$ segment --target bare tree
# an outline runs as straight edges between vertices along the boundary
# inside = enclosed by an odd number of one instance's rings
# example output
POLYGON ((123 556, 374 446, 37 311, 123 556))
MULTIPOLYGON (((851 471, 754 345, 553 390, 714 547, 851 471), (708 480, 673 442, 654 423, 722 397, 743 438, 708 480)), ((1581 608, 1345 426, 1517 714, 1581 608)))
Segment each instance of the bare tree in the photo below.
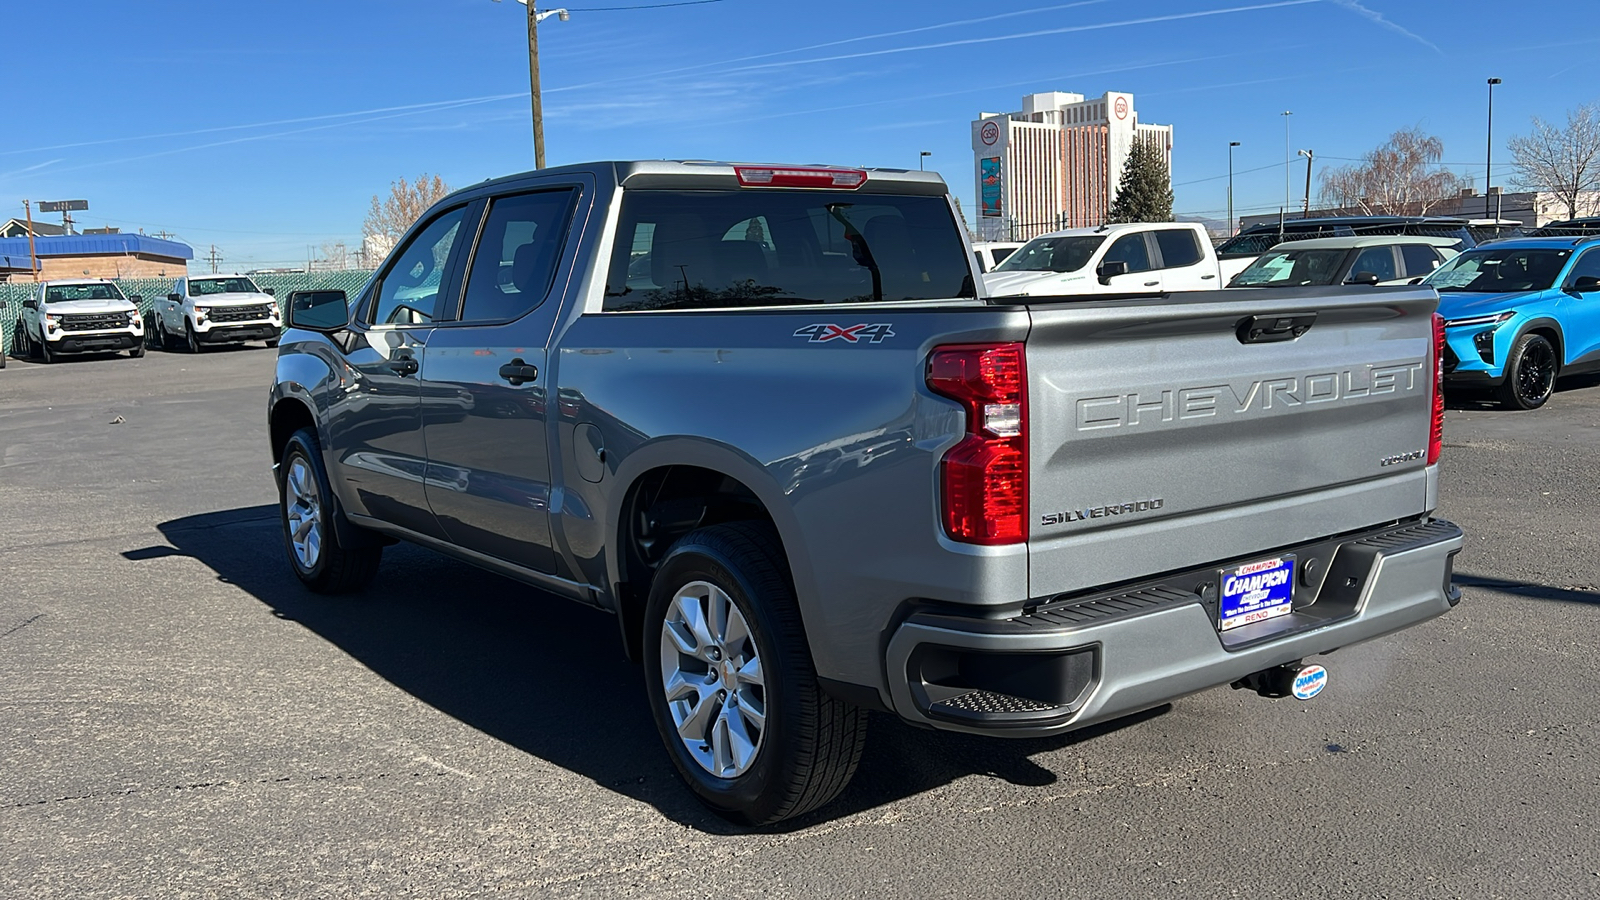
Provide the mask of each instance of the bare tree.
POLYGON ((1517 172, 1516 180, 1521 187, 1552 192, 1568 207, 1568 218, 1578 218, 1581 195, 1585 192, 1600 188, 1600 108, 1591 102, 1569 112, 1565 129, 1559 129, 1537 117, 1532 118, 1533 130, 1531 134, 1515 136, 1509 142, 1517 172))
POLYGON ((392 183, 387 197, 373 196, 370 209, 363 224, 364 246, 379 245, 386 252, 428 208, 452 191, 439 176, 422 174, 411 184, 403 177, 392 183))
POLYGON ((1396 131, 1386 143, 1366 153, 1358 163, 1326 170, 1321 175, 1321 197, 1323 205, 1359 209, 1363 214, 1422 215, 1444 200, 1456 196, 1465 183, 1459 176, 1438 165, 1444 151, 1441 139, 1414 128, 1396 131))
POLYGON ((350 251, 343 240, 323 243, 320 249, 320 261, 327 270, 342 270, 350 268, 350 251))

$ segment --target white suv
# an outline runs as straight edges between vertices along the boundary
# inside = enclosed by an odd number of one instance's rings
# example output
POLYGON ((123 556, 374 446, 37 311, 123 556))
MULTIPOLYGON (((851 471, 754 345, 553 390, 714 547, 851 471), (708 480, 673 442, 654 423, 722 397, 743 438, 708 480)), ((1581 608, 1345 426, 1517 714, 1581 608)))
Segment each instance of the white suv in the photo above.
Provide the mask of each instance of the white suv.
POLYGON ((153 303, 155 346, 165 350, 184 349, 196 354, 206 345, 263 340, 268 348, 277 346, 281 332, 280 310, 271 290, 263 291, 247 277, 231 275, 179 278, 175 284, 173 292, 153 303))
POLYGON ((145 337, 143 322, 134 301, 124 296, 114 283, 99 279, 48 280, 39 284, 31 296, 23 300, 13 339, 13 355, 22 358, 37 358, 46 363, 55 362, 59 356, 67 354, 125 351, 133 358, 143 357, 145 337))

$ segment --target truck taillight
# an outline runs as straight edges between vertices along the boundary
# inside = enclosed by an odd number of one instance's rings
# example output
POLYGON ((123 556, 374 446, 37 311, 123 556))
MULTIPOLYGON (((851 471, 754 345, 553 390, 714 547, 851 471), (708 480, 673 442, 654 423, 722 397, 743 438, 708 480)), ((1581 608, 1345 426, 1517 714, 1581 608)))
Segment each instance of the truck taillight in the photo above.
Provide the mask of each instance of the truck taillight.
POLYGON ((1432 412, 1430 437, 1427 455, 1427 465, 1433 465, 1439 460, 1442 450, 1442 439, 1445 409, 1443 382, 1443 358, 1446 349, 1444 319, 1440 314, 1434 313, 1432 317, 1432 355, 1433 377, 1432 412))
POLYGON ((1027 386, 1023 343, 998 343, 992 344, 950 345, 936 348, 930 356, 926 381, 931 391, 962 403, 966 410, 966 436, 945 454, 941 463, 942 515, 946 533, 956 541, 987 545, 1015 543, 1026 540, 1028 503, 1027 386))

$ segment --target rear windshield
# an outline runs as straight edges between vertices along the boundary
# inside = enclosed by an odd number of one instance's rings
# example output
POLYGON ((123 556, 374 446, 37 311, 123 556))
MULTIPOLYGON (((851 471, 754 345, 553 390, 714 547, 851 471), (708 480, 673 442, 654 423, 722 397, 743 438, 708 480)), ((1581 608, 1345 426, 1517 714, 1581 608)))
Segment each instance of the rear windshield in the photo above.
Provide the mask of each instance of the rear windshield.
POLYGON ((733 191, 627 191, 624 196, 617 240, 607 280, 604 309, 608 311, 672 310, 943 299, 976 297, 969 262, 948 202, 942 197, 877 195, 829 191, 753 190, 733 191))
POLYGON ((89 300, 118 300, 125 299, 117 287, 111 284, 99 283, 93 284, 58 285, 46 287, 44 302, 49 303, 89 300))
POLYGON ((1105 239, 1103 235, 1044 237, 1031 240, 995 267, 995 272, 1037 271, 1062 273, 1076 271, 1084 267, 1105 239))
POLYGON ((189 283, 189 295, 194 296, 211 295, 229 293, 259 293, 258 289, 254 283, 247 278, 235 277, 215 279, 191 279, 189 283))
POLYGON ((1285 252, 1279 251, 1265 253, 1232 280, 1228 286, 1295 286, 1326 285, 1334 283, 1345 257, 1350 252, 1346 249, 1306 249, 1285 252))

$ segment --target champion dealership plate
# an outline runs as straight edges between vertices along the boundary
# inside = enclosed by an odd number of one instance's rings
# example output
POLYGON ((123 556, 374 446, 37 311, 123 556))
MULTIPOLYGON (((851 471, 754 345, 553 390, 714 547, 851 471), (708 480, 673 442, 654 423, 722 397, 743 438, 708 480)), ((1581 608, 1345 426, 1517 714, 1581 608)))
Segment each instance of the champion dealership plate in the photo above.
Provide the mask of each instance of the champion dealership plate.
POLYGON ((1222 570, 1221 577, 1218 628, 1223 631, 1291 613, 1293 592, 1295 559, 1291 554, 1222 570))

